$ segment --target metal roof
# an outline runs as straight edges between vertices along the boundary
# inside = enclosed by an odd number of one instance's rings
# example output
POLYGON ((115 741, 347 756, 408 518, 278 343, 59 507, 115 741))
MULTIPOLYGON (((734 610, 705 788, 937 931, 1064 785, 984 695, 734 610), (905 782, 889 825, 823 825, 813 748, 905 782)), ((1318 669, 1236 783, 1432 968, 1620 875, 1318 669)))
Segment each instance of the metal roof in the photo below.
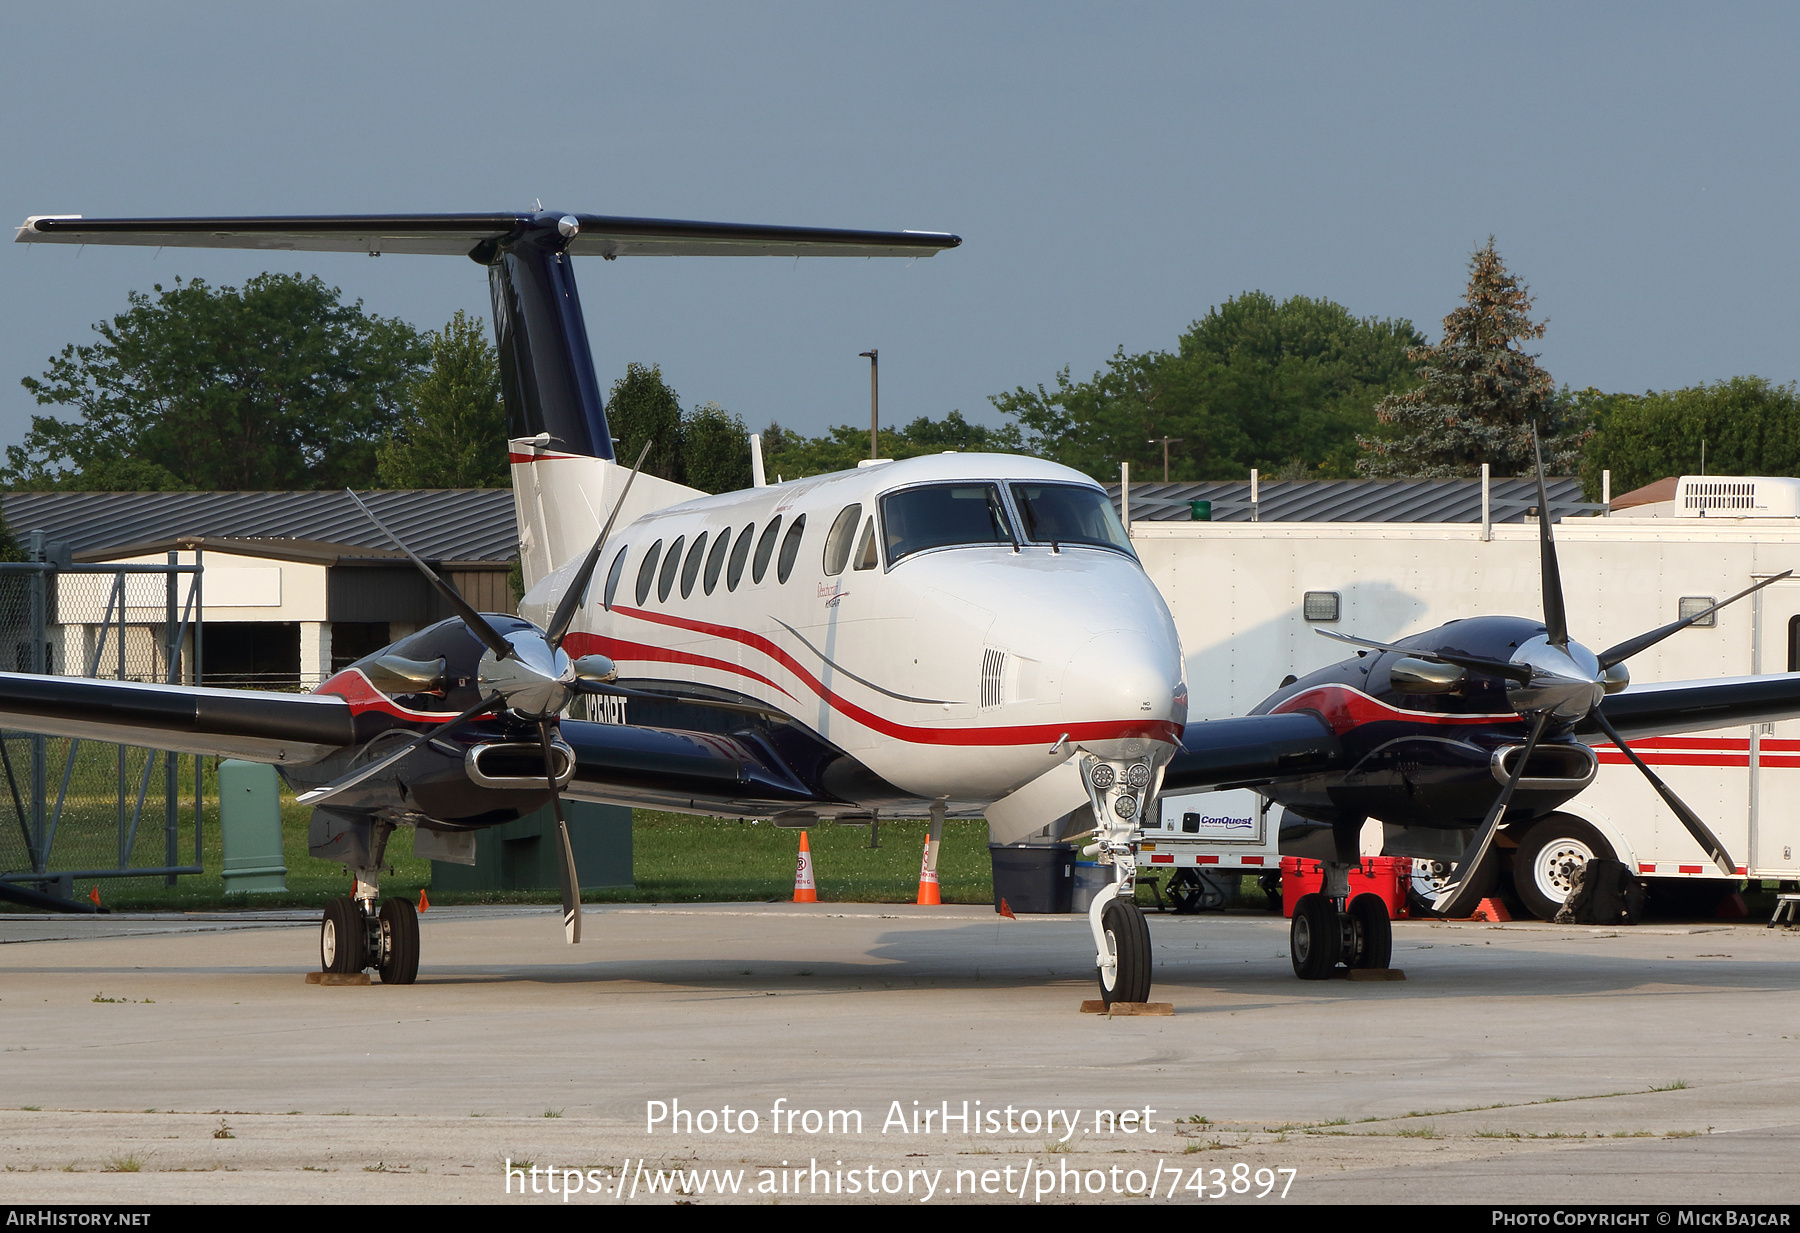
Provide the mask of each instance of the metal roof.
MULTIPOLYGON (((1395 522, 1400 523, 1479 523, 1481 519, 1481 480, 1457 479, 1294 481, 1263 480, 1259 484, 1256 520, 1265 521, 1395 522)), ((1191 500, 1212 501, 1211 521, 1252 521, 1250 483, 1246 481, 1132 483, 1130 497, 1131 516, 1134 521, 1188 521, 1191 500)), ((1490 480, 1490 514, 1493 522, 1521 522, 1538 503, 1534 477, 1510 477, 1490 480)), ((1580 479, 1569 477, 1548 478, 1546 488, 1553 519, 1599 512, 1603 507, 1582 501, 1580 479)), ((1106 486, 1116 508, 1119 502, 1119 484, 1106 486)))
MULTIPOLYGON (((285 491, 281 492, 21 492, 0 494, 0 513, 23 546, 30 531, 43 530, 48 541, 65 541, 76 555, 175 540, 184 537, 322 541, 335 547, 369 549, 382 556, 393 546, 341 491, 285 491)), ((422 558, 443 562, 507 562, 516 558, 518 547, 512 490, 492 489, 374 491, 360 494, 373 511, 422 558)))

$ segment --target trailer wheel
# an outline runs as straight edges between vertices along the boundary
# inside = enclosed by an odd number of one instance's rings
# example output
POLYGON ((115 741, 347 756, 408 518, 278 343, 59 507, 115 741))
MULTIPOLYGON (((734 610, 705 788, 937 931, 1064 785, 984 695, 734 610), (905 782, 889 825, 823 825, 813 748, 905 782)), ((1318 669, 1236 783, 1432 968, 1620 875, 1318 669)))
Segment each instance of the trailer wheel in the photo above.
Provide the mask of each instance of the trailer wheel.
POLYGON ((1544 818, 1528 830, 1516 849, 1513 859, 1514 889, 1524 906, 1540 920, 1552 920, 1572 890, 1571 876, 1574 870, 1597 858, 1616 859, 1610 843, 1590 824, 1571 815, 1558 813, 1544 818))

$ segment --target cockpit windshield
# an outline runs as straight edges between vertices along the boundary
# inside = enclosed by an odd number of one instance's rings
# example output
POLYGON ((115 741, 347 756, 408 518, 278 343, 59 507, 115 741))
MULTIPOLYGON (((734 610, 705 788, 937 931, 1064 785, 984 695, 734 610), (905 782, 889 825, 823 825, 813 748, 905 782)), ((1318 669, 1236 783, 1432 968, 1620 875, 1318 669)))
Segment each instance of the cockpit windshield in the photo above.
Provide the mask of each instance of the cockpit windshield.
POLYGON ((1075 484, 1047 483, 1012 483, 1011 492, 1023 522, 1026 539, 1040 543, 1092 545, 1131 552, 1129 541, 1109 499, 1099 490, 1075 484))
POLYGON ((921 486, 887 494, 881 498, 882 521, 889 565, 908 555, 930 549, 959 546, 1013 545, 1013 536, 996 483, 956 483, 921 486))

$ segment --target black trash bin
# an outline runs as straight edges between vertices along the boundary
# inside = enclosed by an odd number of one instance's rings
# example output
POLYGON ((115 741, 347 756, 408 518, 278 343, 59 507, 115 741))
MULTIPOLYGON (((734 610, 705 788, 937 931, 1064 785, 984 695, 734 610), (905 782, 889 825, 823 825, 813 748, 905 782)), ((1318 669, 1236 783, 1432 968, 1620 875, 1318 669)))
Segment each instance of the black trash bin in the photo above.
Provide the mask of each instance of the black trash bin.
POLYGON ((1016 846, 989 844, 993 873, 994 905, 997 912, 1003 899, 1014 914, 1065 914, 1070 912, 1074 878, 1075 848, 1070 844, 1059 843, 1054 845, 1016 846))

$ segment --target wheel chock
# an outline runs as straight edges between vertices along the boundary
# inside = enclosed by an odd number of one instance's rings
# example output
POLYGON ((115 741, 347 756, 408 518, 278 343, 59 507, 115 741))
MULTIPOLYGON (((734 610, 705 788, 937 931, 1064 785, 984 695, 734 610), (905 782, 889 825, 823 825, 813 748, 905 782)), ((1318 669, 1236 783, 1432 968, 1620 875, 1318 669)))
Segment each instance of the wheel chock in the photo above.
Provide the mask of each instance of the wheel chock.
POLYGON ((319 971, 313 971, 306 974, 306 983, 310 985, 343 986, 368 986, 372 983, 367 972, 349 973, 335 973, 319 971))
POLYGON ((1174 1014, 1172 1003, 1162 1002, 1114 1002, 1110 1007, 1103 1000, 1091 999, 1082 1001, 1080 1012, 1086 1014, 1103 1014, 1109 1017, 1122 1016, 1170 1016, 1174 1014))

